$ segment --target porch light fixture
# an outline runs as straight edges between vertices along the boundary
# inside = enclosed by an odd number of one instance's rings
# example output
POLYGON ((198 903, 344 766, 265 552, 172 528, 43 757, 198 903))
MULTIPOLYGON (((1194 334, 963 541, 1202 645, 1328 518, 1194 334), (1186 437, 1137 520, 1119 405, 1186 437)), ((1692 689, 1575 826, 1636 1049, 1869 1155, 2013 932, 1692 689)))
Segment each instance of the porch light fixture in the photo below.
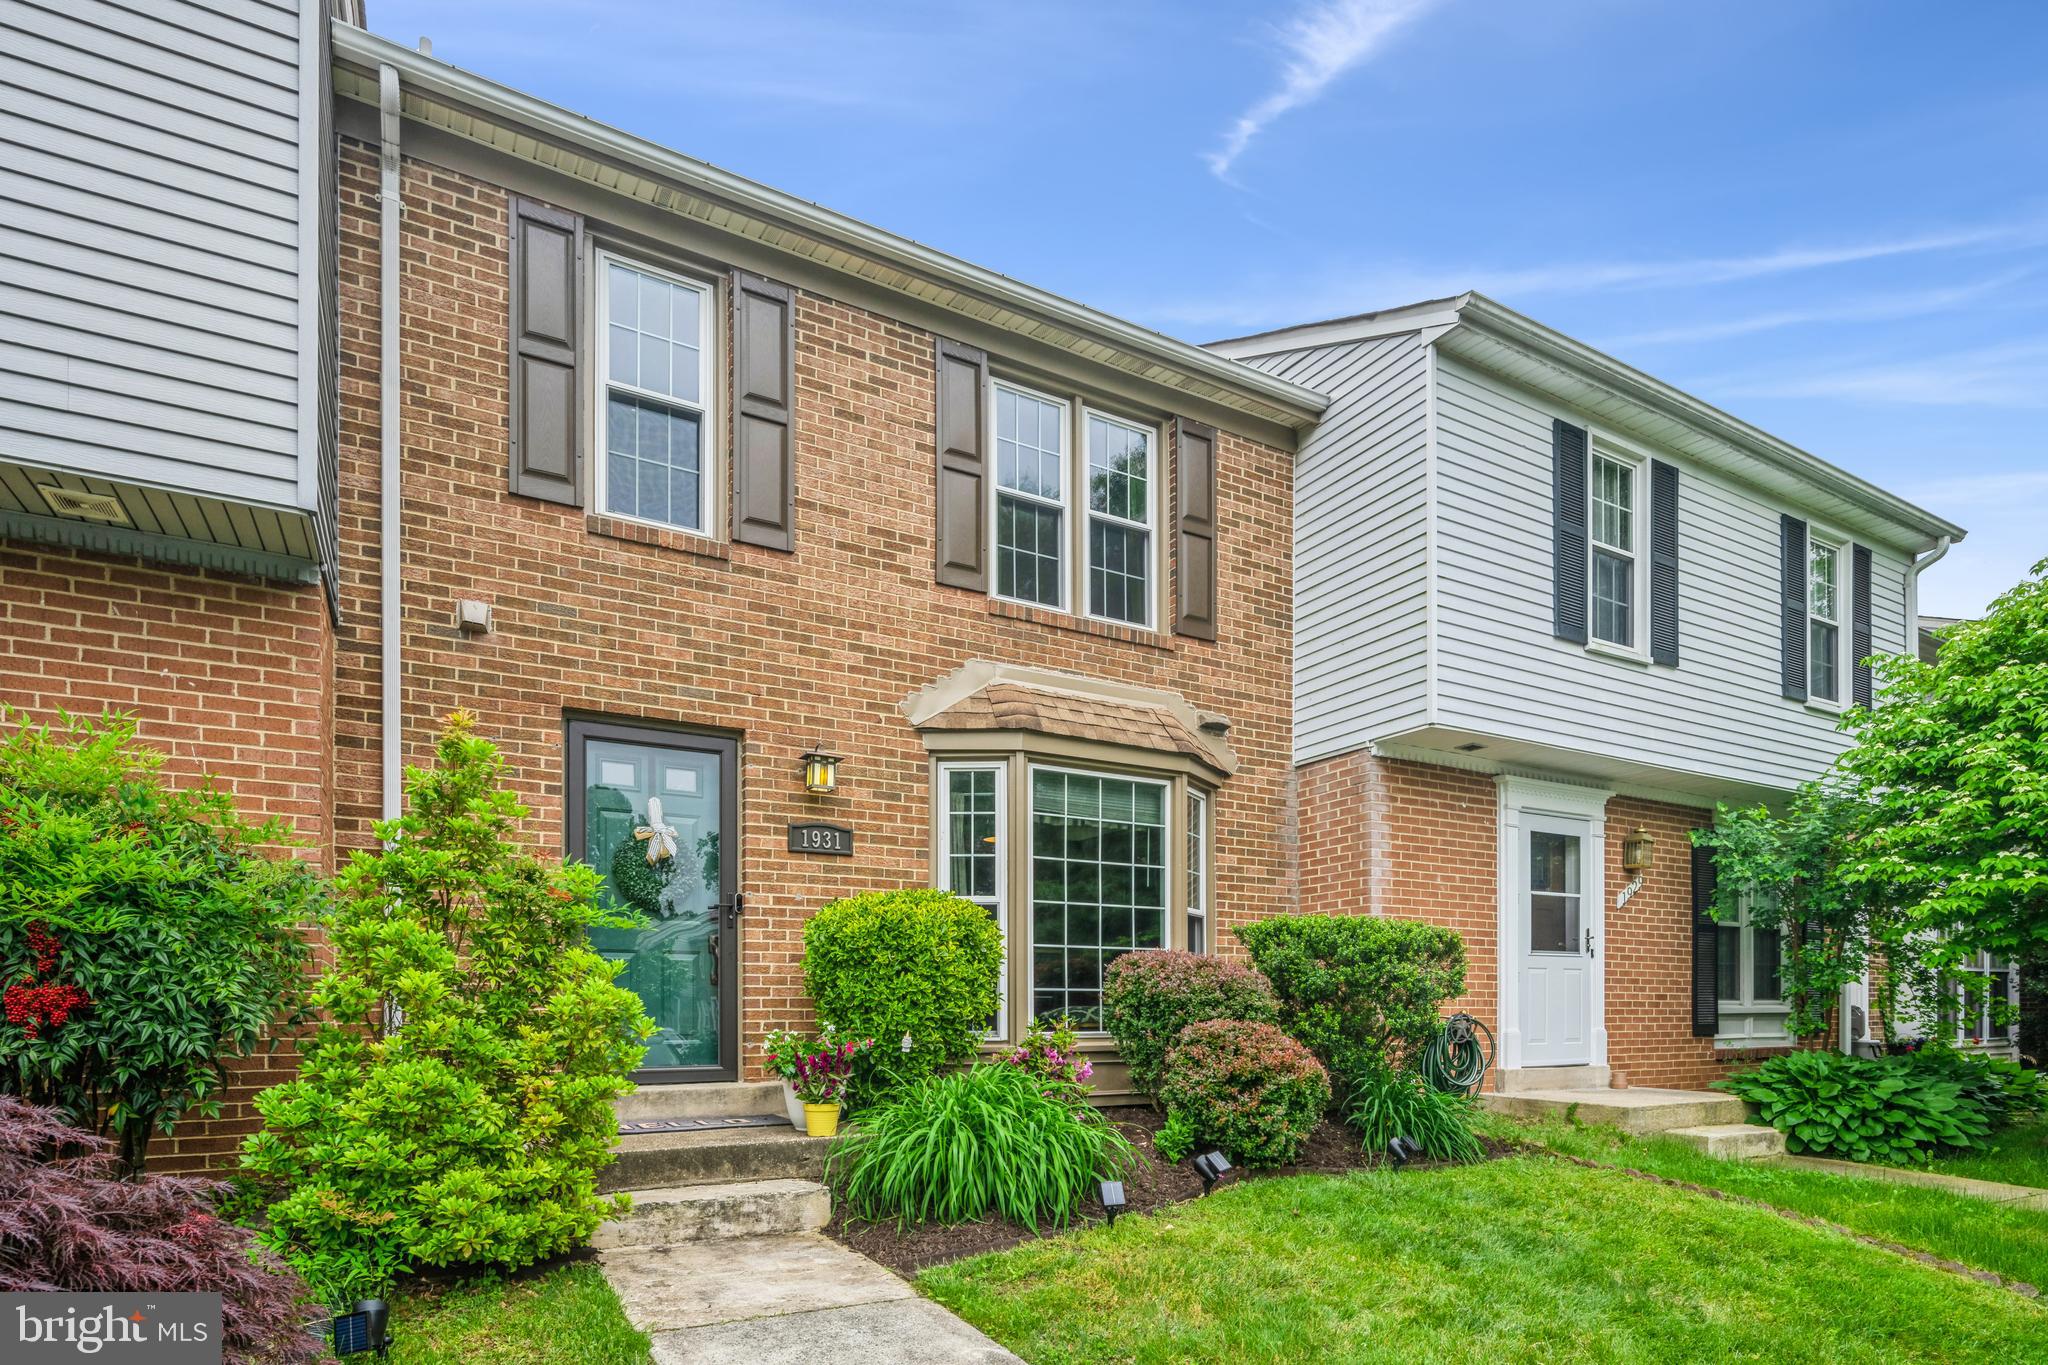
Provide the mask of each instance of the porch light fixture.
POLYGON ((1386 1147, 1386 1154, 1394 1170, 1399 1171, 1408 1164, 1424 1155, 1419 1145, 1412 1139, 1404 1135, 1396 1135, 1389 1140, 1386 1147))
POLYGON ((1622 869, 1633 874, 1639 874, 1645 871, 1650 865, 1655 846, 1655 839, 1640 825, 1622 841, 1622 869))
POLYGON ((836 767, 841 761, 841 756, 825 751, 822 741, 801 756, 804 784, 808 792, 815 794, 831 794, 836 788, 836 767))
POLYGON ((1204 1197, 1210 1193, 1219 1179, 1231 1169, 1231 1165, 1220 1151, 1213 1151, 1197 1156, 1193 1162, 1193 1167, 1202 1180, 1204 1197))
POLYGON ((1100 1200, 1104 1208, 1108 1224, 1113 1227, 1117 1217, 1126 1207, 1127 1201, 1122 1181, 1104 1180, 1099 1183, 1100 1200))

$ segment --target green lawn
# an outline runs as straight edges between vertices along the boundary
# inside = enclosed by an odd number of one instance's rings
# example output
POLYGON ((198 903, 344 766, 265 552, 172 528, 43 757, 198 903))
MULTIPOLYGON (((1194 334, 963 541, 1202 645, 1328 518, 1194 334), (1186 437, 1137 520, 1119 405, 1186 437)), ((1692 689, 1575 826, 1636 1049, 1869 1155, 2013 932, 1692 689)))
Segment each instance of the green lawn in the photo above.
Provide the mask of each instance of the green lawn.
POLYGON ((2003 1207, 1925 1187, 1797 1169, 1768 1162, 1726 1161, 1710 1158, 1669 1138, 1632 1138, 1608 1127, 1570 1126, 1560 1122, 1521 1123, 1497 1118, 1486 1120, 1487 1130, 1584 1158, 1631 1167, 1760 1200, 1777 1207, 1824 1218, 1863 1235, 1905 1245, 2048 1289, 2048 1214, 2003 1207))
POLYGON ((2048 1310, 2013 1295, 1760 1210, 1529 1154, 1473 1167, 1265 1181, 1224 1188, 1210 1199, 927 1271, 919 1287, 1036 1365, 1064 1362, 1465 1361, 1692 1361, 1706 1359, 1814 1361, 2001 1361, 2048 1358, 2048 1310))
POLYGON ((2017 1185, 2048 1189, 2048 1118, 2018 1125, 1993 1136, 1999 1150, 1989 1153, 1972 1153, 1936 1159, 1928 1168, 1940 1172, 2017 1185))
POLYGON ((650 1339, 627 1323, 618 1301, 595 1263, 575 1262, 503 1279, 453 1285, 415 1281, 402 1288, 393 1302, 392 1323, 395 1345, 390 1359, 397 1365, 648 1365, 650 1339))

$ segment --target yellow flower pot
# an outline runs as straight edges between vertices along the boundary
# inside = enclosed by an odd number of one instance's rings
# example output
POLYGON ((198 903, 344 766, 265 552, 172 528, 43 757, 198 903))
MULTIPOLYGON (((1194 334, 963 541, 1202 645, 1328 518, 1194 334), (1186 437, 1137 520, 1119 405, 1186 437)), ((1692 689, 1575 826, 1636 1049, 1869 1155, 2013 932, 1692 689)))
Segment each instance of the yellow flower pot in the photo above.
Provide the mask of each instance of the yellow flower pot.
POLYGON ((841 1106, 836 1103, 813 1103, 805 1102, 803 1106, 807 1134, 812 1137, 834 1137, 837 1133, 841 1106))

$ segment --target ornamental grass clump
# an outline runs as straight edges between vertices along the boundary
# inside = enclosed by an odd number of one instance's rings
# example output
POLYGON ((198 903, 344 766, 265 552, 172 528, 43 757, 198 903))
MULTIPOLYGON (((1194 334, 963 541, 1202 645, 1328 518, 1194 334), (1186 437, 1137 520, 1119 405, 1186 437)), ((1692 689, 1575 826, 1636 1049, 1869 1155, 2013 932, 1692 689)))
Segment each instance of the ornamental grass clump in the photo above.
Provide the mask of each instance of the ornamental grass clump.
MULTIPOLYGON (((170 788, 159 773, 162 755, 137 743, 131 720, 65 718, 52 727, 17 724, 0 739, 0 1017, 0 1090, 62 1111, 71 1124, 113 1140, 124 1172, 141 1171, 149 1141, 187 1115, 216 1116, 228 1081, 227 1060, 269 1049, 301 1016, 309 948, 303 930, 323 906, 324 887, 305 865, 276 851, 292 839, 283 824, 245 822, 225 793, 210 785, 170 788)), ((17 716, 0 706, 0 723, 17 716)))
POLYGON ((1071 1086, 1000 1061, 909 1083, 863 1111, 858 1129, 840 1140, 827 1158, 827 1177, 841 1206, 853 1217, 876 1222, 957 1224, 996 1215, 1037 1231, 1042 1221, 1064 1227, 1101 1179, 1122 1179, 1136 1163, 1132 1144, 1071 1086))
POLYGON ((1380 1066, 1367 1066, 1349 1078, 1345 1117, 1368 1153, 1383 1153, 1392 1137, 1403 1136, 1417 1143, 1426 1155, 1437 1160, 1459 1162, 1477 1161, 1485 1151, 1472 1129, 1473 1103, 1466 1092, 1437 1090, 1416 1073, 1380 1066))
POLYGON ((329 1021, 303 1046, 300 1076, 257 1097, 265 1128, 245 1143, 243 1165, 267 1206, 266 1242, 286 1255, 326 1302, 341 1304, 387 1291, 395 1276, 414 1267, 523 1267, 583 1244, 600 1221, 625 1211, 624 1199, 596 1194, 596 1173, 610 1161, 617 1130, 612 1101, 627 1091, 651 1029, 635 994, 614 984, 620 968, 591 950, 591 928, 632 924, 601 905, 596 871, 532 854, 516 828, 527 812, 504 786, 504 761, 460 711, 441 734, 433 769, 406 769, 406 816, 377 825, 378 851, 356 853, 340 881, 341 900, 328 926, 335 961, 314 995, 329 1021))
POLYGON ((1184 951, 1131 952, 1114 960, 1104 972, 1104 1027, 1113 1037, 1135 1088, 1144 1093, 1158 1096, 1167 1054, 1189 1024, 1218 1019, 1271 1023, 1278 1018, 1279 1004, 1267 979, 1256 969, 1235 961, 1184 951))
POLYGON ((1253 1167, 1285 1165, 1293 1161, 1330 1106, 1331 1088, 1324 1067, 1309 1050, 1270 1023, 1212 1019, 1187 1026, 1168 1055, 1159 1097, 1168 1110, 1168 1128, 1155 1143, 1163 1155, 1174 1161, 1199 1145, 1217 1145, 1239 1165, 1253 1167))
POLYGON ((286 1265, 256 1244, 253 1234, 214 1213, 213 1196, 224 1187, 198 1179, 148 1175, 125 1180, 111 1141, 67 1125, 58 1111, 0 1094, 0 1263, 0 1293, 78 1292, 218 1293, 222 1300, 221 1358, 230 1365, 292 1365, 326 1359, 326 1351, 303 1325, 317 1314, 304 1303, 305 1287, 286 1265))

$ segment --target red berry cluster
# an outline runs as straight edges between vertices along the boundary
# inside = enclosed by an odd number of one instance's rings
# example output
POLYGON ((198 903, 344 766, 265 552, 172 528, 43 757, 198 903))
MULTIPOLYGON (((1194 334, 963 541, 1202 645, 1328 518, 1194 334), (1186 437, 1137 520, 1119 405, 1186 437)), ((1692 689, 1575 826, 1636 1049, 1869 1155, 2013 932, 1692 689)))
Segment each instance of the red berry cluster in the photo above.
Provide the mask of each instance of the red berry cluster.
POLYGON ((38 976, 47 976, 56 967, 62 944, 41 922, 33 922, 27 928, 28 945, 34 959, 34 968, 17 983, 9 984, 0 1000, 8 1023, 21 1026, 29 1038, 36 1038, 44 1027, 61 1027, 74 1011, 89 1006, 91 1001, 84 991, 73 985, 52 981, 38 982, 38 976))

